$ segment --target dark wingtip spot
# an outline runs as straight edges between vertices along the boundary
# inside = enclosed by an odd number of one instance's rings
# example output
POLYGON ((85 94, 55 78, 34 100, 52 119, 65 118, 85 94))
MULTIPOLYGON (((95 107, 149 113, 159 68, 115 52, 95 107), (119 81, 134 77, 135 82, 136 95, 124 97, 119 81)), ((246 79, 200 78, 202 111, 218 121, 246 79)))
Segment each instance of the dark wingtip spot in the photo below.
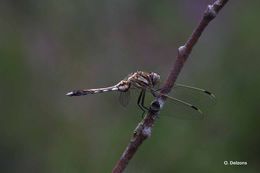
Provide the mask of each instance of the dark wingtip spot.
POLYGON ((216 98, 214 94, 206 90, 203 92, 209 95, 214 98, 216 98))
POLYGON ((192 108, 196 110, 200 110, 198 108, 192 105, 191 106, 192 108))
POLYGON ((212 93, 206 90, 204 92, 207 94, 212 95, 212 93))
POLYGON ((196 110, 201 114, 203 114, 203 112, 198 108, 192 105, 191 106, 192 108, 196 110))

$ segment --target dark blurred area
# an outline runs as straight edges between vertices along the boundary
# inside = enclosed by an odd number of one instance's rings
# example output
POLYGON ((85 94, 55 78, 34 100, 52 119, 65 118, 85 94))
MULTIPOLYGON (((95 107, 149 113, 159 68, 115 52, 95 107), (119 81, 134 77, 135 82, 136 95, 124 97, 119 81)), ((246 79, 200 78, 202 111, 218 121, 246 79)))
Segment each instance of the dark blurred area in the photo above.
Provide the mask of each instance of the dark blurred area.
MULTIPOLYGON (((0 89, 1 120, 0 125, 0 173, 57 173, 79 173, 86 172, 93 173, 110 172, 128 143, 134 129, 141 118, 141 112, 136 104, 136 97, 132 96, 131 104, 126 108, 119 105, 116 93, 109 93, 92 96, 70 98, 64 95, 70 90, 80 88, 92 88, 110 86, 121 80, 129 73, 139 70, 157 72, 165 79, 175 59, 177 48, 185 42, 200 19, 207 5, 212 2, 208 0, 150 1, 141 0, 107 1, 82 0, 76 1, 0 0, 0 72, 1 76, 0 89)), ((255 173, 260 171, 260 147, 259 122, 260 102, 259 39, 260 24, 259 1, 230 1, 208 27, 198 42, 179 77, 178 82, 208 89, 214 93, 217 98, 213 106, 206 106, 207 102, 197 101, 193 104, 201 104, 202 110, 206 110, 206 118, 200 121, 170 117, 176 113, 174 103, 167 103, 154 127, 152 137, 143 144, 127 168, 126 173, 185 172, 248 172, 255 173), (226 161, 247 161, 248 166, 226 166, 222 163, 226 161)), ((185 90, 182 94, 186 100, 194 99, 191 91, 185 90)), ((147 97, 147 104, 152 101, 152 97, 147 97)))

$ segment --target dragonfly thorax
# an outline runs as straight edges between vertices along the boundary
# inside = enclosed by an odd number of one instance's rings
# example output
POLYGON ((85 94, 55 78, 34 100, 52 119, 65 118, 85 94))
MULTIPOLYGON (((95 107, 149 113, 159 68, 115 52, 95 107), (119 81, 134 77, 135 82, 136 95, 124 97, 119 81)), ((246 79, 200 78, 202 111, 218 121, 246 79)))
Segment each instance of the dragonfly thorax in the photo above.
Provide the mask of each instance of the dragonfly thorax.
POLYGON ((118 90, 122 92, 127 92, 130 88, 134 89, 141 89, 143 90, 155 88, 153 87, 158 84, 160 79, 160 77, 157 73, 151 72, 149 73, 141 71, 137 71, 137 72, 131 74, 125 79, 121 81, 117 84, 115 86, 117 89, 118 90))
POLYGON ((160 76, 156 73, 152 72, 148 72, 138 71, 129 76, 126 81, 129 81, 131 83, 131 87, 139 89, 150 89, 154 88, 155 85, 159 83, 160 76))

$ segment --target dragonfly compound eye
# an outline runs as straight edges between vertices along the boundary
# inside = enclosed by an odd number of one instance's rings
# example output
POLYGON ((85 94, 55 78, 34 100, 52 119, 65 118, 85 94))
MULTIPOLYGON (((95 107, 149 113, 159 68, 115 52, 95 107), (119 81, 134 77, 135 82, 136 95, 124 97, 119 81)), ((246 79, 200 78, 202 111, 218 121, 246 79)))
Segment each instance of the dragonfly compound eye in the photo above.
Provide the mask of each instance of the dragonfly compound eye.
POLYGON ((159 83, 160 79, 160 75, 156 74, 158 73, 151 72, 150 75, 150 76, 152 80, 153 85, 155 85, 159 83))

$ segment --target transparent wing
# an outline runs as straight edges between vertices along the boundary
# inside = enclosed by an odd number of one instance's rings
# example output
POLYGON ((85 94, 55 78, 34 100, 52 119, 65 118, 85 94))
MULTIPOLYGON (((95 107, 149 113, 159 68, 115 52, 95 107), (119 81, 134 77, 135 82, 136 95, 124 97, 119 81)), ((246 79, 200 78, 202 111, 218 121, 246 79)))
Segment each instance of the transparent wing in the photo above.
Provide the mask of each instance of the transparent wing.
POLYGON ((203 93, 200 92, 190 93, 186 91, 182 93, 176 92, 175 88, 173 91, 174 95, 174 97, 168 96, 170 95, 164 95, 168 98, 164 108, 163 109, 161 113, 162 116, 167 116, 185 120, 201 120, 205 119, 210 112, 210 108, 214 102, 213 103, 212 97, 208 97, 203 93))
POLYGON ((196 87, 183 84, 178 83, 177 82, 174 86, 173 90, 175 91, 176 90, 182 89, 191 90, 189 91, 199 94, 197 93, 202 94, 203 94, 209 97, 214 100, 215 98, 216 100, 216 96, 214 95, 215 94, 205 89, 196 87))
POLYGON ((173 117, 178 119, 189 120, 203 120, 205 117, 206 116, 204 112, 196 105, 189 103, 189 102, 174 98, 168 98, 164 109, 161 114, 162 116, 166 116, 173 117))
POLYGON ((119 102, 122 106, 126 107, 129 103, 131 95, 131 93, 129 89, 127 92, 120 92, 119 98, 119 102))

